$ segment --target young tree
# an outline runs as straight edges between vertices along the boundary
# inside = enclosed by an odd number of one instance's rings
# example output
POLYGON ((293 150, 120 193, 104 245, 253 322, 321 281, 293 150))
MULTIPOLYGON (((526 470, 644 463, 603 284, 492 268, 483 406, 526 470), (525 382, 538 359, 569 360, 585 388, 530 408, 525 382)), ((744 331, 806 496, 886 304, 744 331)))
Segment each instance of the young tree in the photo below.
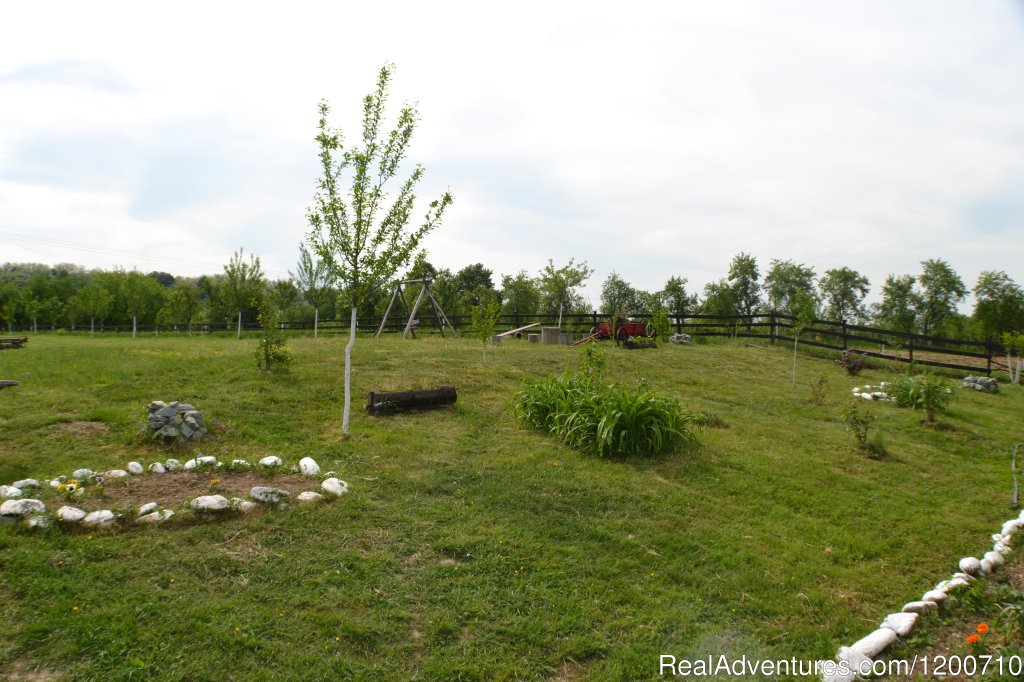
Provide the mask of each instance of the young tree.
POLYGON ((482 340, 483 344, 483 361, 486 362, 486 353, 487 345, 491 342, 491 338, 494 334, 497 322, 501 314, 501 307, 496 301, 493 301, 474 306, 471 311, 472 329, 475 337, 482 340))
POLYGON ((868 278, 847 267, 826 270, 818 283, 827 317, 835 321, 849 319, 858 322, 866 316, 863 301, 869 290, 869 282, 868 278))
POLYGON ((803 290, 797 290, 794 294, 791 303, 795 319, 792 326, 794 338, 792 377, 793 387, 796 387, 796 370, 797 348, 800 335, 809 327, 813 325, 816 318, 816 301, 810 294, 803 290))
POLYGON ((250 256, 250 262, 246 263, 243 259, 244 248, 232 255, 230 262, 224 268, 226 278, 223 284, 223 294, 226 299, 238 313, 237 332, 237 338, 241 339, 242 311, 259 303, 265 283, 259 257, 250 256))
POLYGON ((915 289, 915 278, 911 275, 888 275, 882 286, 882 299, 875 312, 875 323, 880 326, 907 333, 913 333, 917 326, 917 312, 921 304, 920 296, 915 289))
POLYGON ((948 263, 940 259, 922 260, 922 272, 918 279, 921 286, 920 313, 924 335, 940 333, 944 321, 955 314, 957 305, 969 291, 959 276, 948 263))
POLYGON ((550 258, 548 263, 540 272, 538 280, 538 286, 540 293, 540 306, 543 313, 552 316, 558 313, 560 321, 563 312, 570 312, 582 307, 583 301, 576 290, 589 278, 593 271, 585 261, 576 265, 573 258, 564 266, 556 268, 550 258))
POLYGON ((303 243, 299 243, 300 257, 295 273, 289 273, 303 293, 304 297, 314 308, 314 337, 318 337, 318 321, 319 309, 326 300, 330 290, 331 283, 329 270, 326 262, 313 256, 303 243))
POLYGON ((308 239, 311 248, 327 265, 334 280, 341 285, 350 308, 350 336, 345 352, 343 435, 348 437, 351 397, 351 351, 355 341, 358 308, 366 297, 394 278, 397 272, 408 265, 424 236, 439 225, 452 197, 448 192, 431 202, 422 224, 411 230, 407 229, 415 199, 414 190, 424 171, 418 164, 401 186, 389 209, 383 209, 389 195, 384 186, 396 176, 404 159, 418 119, 416 109, 408 104, 401 109, 396 126, 382 138, 381 126, 393 65, 385 64, 379 72, 376 90, 364 98, 362 144, 344 150, 341 132, 328 127, 329 105, 321 100, 317 140, 323 172, 313 206, 306 212, 311 228, 308 239), (351 185, 347 198, 341 186, 347 173, 351 173, 351 185))
POLYGON ((189 281, 178 279, 171 290, 168 301, 170 312, 173 317, 172 321, 176 323, 180 322, 185 324, 187 334, 191 336, 192 325, 197 318, 200 310, 200 302, 201 292, 198 286, 189 281))
POLYGON ((113 297, 107 290, 97 282, 93 282, 80 289, 72 300, 72 306, 90 319, 90 336, 94 336, 96 318, 103 319, 109 312, 113 297))
POLYGON ((748 316, 747 327, 750 332, 752 321, 750 317, 757 313, 761 300, 760 296, 759 271, 754 256, 741 252, 734 257, 730 264, 728 279, 731 284, 740 314, 748 316))
POLYGON ((125 274, 121 281, 123 289, 123 298, 126 310, 132 321, 132 337, 135 338, 137 333, 137 323, 140 316, 146 318, 151 315, 155 316, 163 303, 164 290, 161 284, 156 280, 135 270, 125 274))
POLYGON ((818 299, 815 290, 815 274, 813 268, 787 260, 781 261, 773 258, 765 278, 765 288, 769 304, 774 310, 796 316, 798 312, 797 294, 802 291, 816 304, 818 299))

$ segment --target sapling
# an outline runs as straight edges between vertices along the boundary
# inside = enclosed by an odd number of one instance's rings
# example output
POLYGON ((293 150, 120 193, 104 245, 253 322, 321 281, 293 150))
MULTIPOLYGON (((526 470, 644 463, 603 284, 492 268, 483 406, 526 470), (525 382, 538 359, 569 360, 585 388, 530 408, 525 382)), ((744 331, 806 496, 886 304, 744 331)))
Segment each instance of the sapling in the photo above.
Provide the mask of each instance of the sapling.
POLYGON ((494 335, 497 321, 501 314, 501 306, 496 302, 488 302, 477 306, 473 306, 471 311, 472 323, 471 321, 473 336, 483 341, 483 361, 486 362, 486 353, 487 347, 494 335))
POLYGON ((1024 335, 1017 331, 1002 333, 1002 340, 1007 358, 1007 372, 1009 375, 1011 385, 1019 385, 1022 367, 1022 361, 1021 352, 1024 347, 1024 335), (1016 362, 1014 368, 1013 358, 1015 357, 1016 362))

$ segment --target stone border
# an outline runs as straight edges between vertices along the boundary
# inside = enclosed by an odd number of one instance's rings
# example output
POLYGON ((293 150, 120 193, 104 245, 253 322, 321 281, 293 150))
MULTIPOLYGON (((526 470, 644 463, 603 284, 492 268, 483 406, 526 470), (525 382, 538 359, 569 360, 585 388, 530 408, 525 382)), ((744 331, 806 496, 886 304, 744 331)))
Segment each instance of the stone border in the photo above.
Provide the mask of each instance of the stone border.
MULTIPOLYGON (((132 517, 107 509, 87 512, 74 506, 64 505, 54 514, 49 513, 44 501, 26 496, 25 491, 42 489, 43 485, 36 479, 23 479, 9 485, 0 485, 0 522, 13 523, 20 521, 31 528, 46 528, 56 521, 67 526, 81 526, 97 528, 109 528, 119 521, 133 520, 138 524, 158 524, 175 517, 175 512, 154 502, 141 505, 132 517)), ((249 500, 238 498, 228 499, 221 495, 201 495, 186 503, 196 514, 215 514, 231 510, 247 513, 253 511, 260 504, 284 507, 291 494, 287 491, 267 486, 254 486, 250 491, 249 500)), ((256 466, 243 459, 235 459, 226 465, 213 456, 199 455, 183 464, 175 459, 152 463, 148 468, 149 476, 181 471, 260 470, 268 471, 283 467, 283 460, 277 456, 263 457, 256 466)), ((70 477, 61 476, 46 482, 52 489, 72 499, 82 495, 89 484, 102 485, 108 480, 148 474, 140 462, 132 461, 123 469, 115 469, 100 473, 84 468, 76 469, 70 477)), ((311 479, 319 479, 321 492, 303 491, 294 498, 301 505, 314 504, 348 494, 348 484, 340 480, 330 471, 322 474, 319 466, 311 457, 304 457, 290 471, 311 479)))
POLYGON ((985 553, 982 559, 967 557, 960 560, 958 566, 959 570, 948 579, 941 581, 932 589, 924 593, 920 600, 906 603, 900 612, 887 615, 876 630, 849 646, 840 647, 835 657, 836 669, 823 671, 822 682, 851 682, 869 677, 874 659, 900 639, 908 637, 916 626, 921 617, 937 609, 949 599, 950 595, 966 588, 979 576, 989 575, 1005 563, 1005 557, 1011 553, 1012 536, 1024 528, 1024 510, 1018 517, 1005 522, 998 533, 990 536, 994 543, 992 550, 985 553))

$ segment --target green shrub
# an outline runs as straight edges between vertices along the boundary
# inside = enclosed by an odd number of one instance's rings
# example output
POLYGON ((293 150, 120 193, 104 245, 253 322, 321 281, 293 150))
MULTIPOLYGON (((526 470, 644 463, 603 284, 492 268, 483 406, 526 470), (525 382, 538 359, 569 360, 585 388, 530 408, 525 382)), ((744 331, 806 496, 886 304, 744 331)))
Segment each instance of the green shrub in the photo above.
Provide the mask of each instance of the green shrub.
POLYGON ((926 423, 934 425, 936 413, 945 410, 952 398, 952 391, 944 381, 929 371, 918 375, 902 374, 892 385, 890 395, 898 406, 924 410, 926 414, 926 423))
POLYGON ((514 397, 513 406, 517 418, 526 426, 554 435, 570 446, 585 452, 602 456, 658 454, 695 442, 696 438, 690 427, 697 423, 697 416, 684 410, 675 399, 658 395, 648 386, 642 384, 635 389, 602 385, 593 375, 581 372, 567 374, 560 377, 549 376, 526 387, 514 397))
POLYGON ((880 458, 886 454, 886 448, 880 434, 876 433, 875 438, 869 438, 870 429, 875 417, 870 411, 862 411, 860 401, 852 397, 847 403, 843 413, 844 421, 848 430, 852 432, 857 442, 858 448, 861 452, 873 458, 880 458))
POLYGON ((653 329, 655 337, 664 340, 671 334, 671 324, 667 312, 662 308, 658 308, 651 317, 649 326, 653 329))

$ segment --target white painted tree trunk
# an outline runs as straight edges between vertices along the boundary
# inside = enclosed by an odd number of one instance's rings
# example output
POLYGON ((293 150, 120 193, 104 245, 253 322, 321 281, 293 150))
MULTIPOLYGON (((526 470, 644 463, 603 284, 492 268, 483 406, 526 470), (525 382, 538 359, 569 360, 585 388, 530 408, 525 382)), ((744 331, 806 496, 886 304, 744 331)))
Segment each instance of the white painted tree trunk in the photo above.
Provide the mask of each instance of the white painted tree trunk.
POLYGON ((38 333, 37 320, 37 318, 33 318, 33 331, 34 333, 38 333))
POLYGON ((238 317, 237 330, 237 338, 240 339, 241 335, 242 311, 239 311, 238 317))
POLYGON ((315 308, 314 329, 314 338, 317 338, 318 334, 318 308, 315 308))
POLYGON ((354 305, 351 309, 350 337, 345 349, 344 399, 343 416, 343 435, 346 439, 349 435, 350 408, 351 402, 351 351, 354 345, 356 333, 357 313, 357 309, 354 305))
POLYGON ((94 318, 90 318, 90 337, 94 337, 94 329, 95 325, 94 322, 94 318))
POLYGON ((132 339, 136 338, 137 332, 137 319, 136 315, 133 315, 133 326, 132 339))
POLYGON ((796 386, 796 368, 797 354, 798 334, 795 334, 794 339, 793 363, 792 374, 792 384, 795 389, 796 386))

